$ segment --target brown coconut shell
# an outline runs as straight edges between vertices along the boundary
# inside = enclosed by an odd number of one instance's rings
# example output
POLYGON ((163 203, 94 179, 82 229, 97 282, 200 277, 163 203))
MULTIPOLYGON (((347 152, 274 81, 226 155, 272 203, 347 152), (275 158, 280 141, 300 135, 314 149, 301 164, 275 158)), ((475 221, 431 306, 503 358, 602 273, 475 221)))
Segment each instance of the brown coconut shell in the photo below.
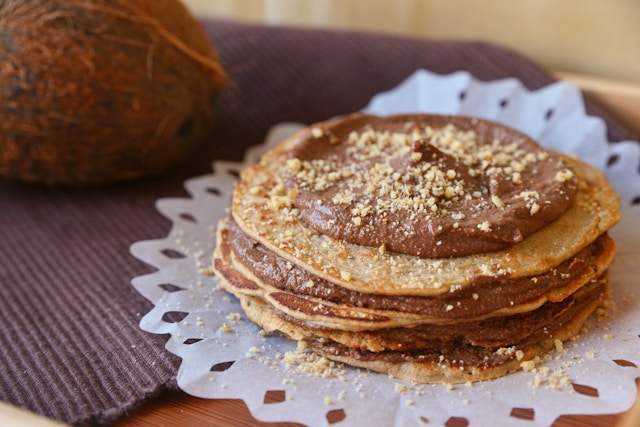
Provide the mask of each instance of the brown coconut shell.
POLYGON ((212 102, 226 78, 213 47, 200 24, 178 0, 13 0, 0 3, 0 157, 0 175, 12 179, 51 184, 88 185, 119 181, 160 172, 184 159, 212 128, 212 102))

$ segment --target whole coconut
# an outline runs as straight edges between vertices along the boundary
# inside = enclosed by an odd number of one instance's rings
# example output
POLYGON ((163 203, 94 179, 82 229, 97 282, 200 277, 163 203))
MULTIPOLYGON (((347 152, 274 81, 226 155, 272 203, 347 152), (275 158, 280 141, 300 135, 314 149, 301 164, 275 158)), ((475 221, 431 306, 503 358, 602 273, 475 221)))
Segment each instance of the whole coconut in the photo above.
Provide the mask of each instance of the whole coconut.
POLYGON ((119 181, 162 171, 184 158, 210 130, 212 125, 212 102, 225 80, 225 73, 202 27, 178 0, 0 0, 0 175, 11 179, 52 184, 87 185, 119 181))

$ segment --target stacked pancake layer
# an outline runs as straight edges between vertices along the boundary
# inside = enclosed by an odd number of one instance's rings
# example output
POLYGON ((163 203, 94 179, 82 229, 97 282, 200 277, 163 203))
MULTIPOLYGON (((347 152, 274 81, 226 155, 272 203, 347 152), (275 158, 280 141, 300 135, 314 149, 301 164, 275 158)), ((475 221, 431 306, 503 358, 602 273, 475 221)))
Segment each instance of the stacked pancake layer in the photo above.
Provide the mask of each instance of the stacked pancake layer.
POLYGON ((214 265, 222 287, 238 297, 248 317, 268 332, 279 331, 296 340, 303 340, 318 353, 335 360, 419 382, 466 382, 495 378, 518 369, 578 333, 586 319, 606 300, 609 267, 616 247, 606 231, 618 221, 619 201, 603 174, 576 159, 544 150, 524 135, 493 122, 456 116, 408 115, 377 117, 358 114, 310 126, 266 154, 259 164, 245 169, 234 190, 230 215, 219 223, 214 265))

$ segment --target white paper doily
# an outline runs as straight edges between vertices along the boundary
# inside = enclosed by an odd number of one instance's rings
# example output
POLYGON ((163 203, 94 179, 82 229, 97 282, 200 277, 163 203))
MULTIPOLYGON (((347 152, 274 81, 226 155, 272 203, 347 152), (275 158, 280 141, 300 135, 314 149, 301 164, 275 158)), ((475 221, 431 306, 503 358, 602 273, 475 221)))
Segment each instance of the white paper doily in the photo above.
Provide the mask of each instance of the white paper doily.
POLYGON ((607 144, 605 123, 599 118, 586 116, 580 91, 565 81, 530 92, 516 79, 480 82, 464 71, 444 76, 421 70, 393 90, 375 96, 365 110, 370 113, 427 112, 471 115, 496 120, 529 134, 544 146, 575 154, 604 170, 620 195, 623 204, 622 221, 611 232, 619 247, 611 272, 611 285, 616 309, 610 320, 591 321, 589 330, 544 363, 545 371, 516 373, 494 381, 452 387, 414 384, 347 366, 333 378, 320 378, 284 362, 284 353, 295 350, 296 344, 278 336, 261 336, 257 327, 247 320, 235 299, 217 288, 216 279, 203 273, 209 266, 217 221, 225 215, 234 183, 241 168, 256 161, 262 152, 302 127, 299 123, 274 126, 263 145, 249 150, 243 163, 215 161, 213 173, 185 182, 190 198, 158 200, 157 209, 174 223, 166 238, 139 242, 131 246, 132 255, 159 269, 154 273, 134 278, 132 285, 155 305, 142 319, 140 328, 152 333, 170 335, 165 348, 183 359, 177 376, 178 386, 191 395, 207 398, 243 398, 255 418, 265 421, 291 421, 313 426, 360 426, 365 420, 369 426, 445 425, 451 418, 475 426, 549 426, 561 414, 611 414, 627 410, 636 399, 635 378, 640 376, 640 293, 636 288, 640 270, 640 144, 630 141, 607 144), (559 384, 562 378, 570 378, 571 384, 559 384))

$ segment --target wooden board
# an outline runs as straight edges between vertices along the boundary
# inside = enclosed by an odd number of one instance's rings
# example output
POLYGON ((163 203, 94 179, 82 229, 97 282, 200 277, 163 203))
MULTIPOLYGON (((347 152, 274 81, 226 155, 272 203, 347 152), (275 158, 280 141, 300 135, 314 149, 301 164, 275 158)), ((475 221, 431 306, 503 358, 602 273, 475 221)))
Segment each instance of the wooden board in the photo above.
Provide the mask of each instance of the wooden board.
POLYGON ((586 97, 590 97, 598 103, 614 116, 620 123, 624 125, 640 140, 640 84, 624 83, 612 80, 599 78, 580 74, 561 72, 555 73, 558 78, 570 81, 580 87, 586 97))
MULTIPOLYGON (((252 417, 243 401, 239 400, 220 400, 200 399, 180 393, 176 393, 165 397, 146 406, 140 412, 118 424, 117 427, 148 427, 164 425, 171 425, 240 427, 306 427, 297 423, 263 423, 256 420, 252 417)), ((640 420, 638 413, 640 409, 640 403, 625 414, 591 416, 563 416, 554 422, 553 427, 638 427, 640 420)), ((467 423, 461 419, 452 419, 445 426, 450 427, 466 427, 467 423)))

